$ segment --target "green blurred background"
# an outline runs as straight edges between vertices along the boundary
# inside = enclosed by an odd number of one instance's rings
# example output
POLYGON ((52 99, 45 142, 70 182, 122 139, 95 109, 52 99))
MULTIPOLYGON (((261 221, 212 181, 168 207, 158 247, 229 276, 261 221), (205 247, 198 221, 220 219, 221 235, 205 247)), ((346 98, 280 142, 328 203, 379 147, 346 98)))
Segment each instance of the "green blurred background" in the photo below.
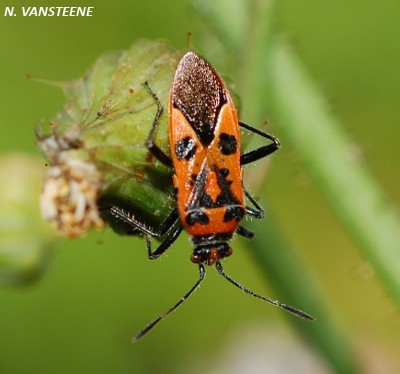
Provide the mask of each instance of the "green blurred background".
MULTIPOLYGON (((158 261, 147 261, 144 240, 119 237, 107 229, 79 240, 61 241, 43 277, 27 287, 0 287, 0 372, 5 373, 161 373, 192 373, 288 372, 305 367, 308 373, 330 372, 329 368, 313 347, 297 335, 280 311, 247 297, 221 279, 210 269, 205 283, 191 300, 137 344, 130 344, 130 338, 148 322, 178 299, 196 280, 198 270, 189 260, 191 249, 184 234, 166 256, 158 261)), ((325 2, 307 0, 300 2, 285 1, 280 10, 276 25, 288 38, 330 103, 331 108, 358 146, 373 174, 389 198, 398 206, 400 199, 399 183, 400 95, 400 5, 399 1, 325 2)), ((65 102, 60 89, 27 80, 27 75, 57 80, 79 78, 103 51, 127 48, 136 38, 165 39, 177 48, 186 48, 186 32, 193 31, 194 46, 204 32, 205 25, 187 0, 126 1, 112 2, 98 0, 91 2, 68 2, 69 6, 94 5, 94 17, 0 17, 0 105, 2 134, 0 144, 2 154, 18 151, 40 159, 34 144, 33 127, 40 121, 49 121, 65 102)), ((294 152, 277 126, 270 122, 269 131, 278 136, 284 146, 274 158, 261 202, 267 204, 286 237, 309 268, 340 326, 344 329, 363 371, 373 373, 400 372, 400 320, 398 311, 377 279, 372 268, 360 255, 294 152)), ((234 242, 235 255, 224 263, 226 272, 255 291, 273 294, 255 261, 239 239, 234 242)), ((10 1, 5 6, 55 5, 50 2, 10 1)), ((33 189, 32 181, 27 178, 21 181, 27 189, 33 189)))

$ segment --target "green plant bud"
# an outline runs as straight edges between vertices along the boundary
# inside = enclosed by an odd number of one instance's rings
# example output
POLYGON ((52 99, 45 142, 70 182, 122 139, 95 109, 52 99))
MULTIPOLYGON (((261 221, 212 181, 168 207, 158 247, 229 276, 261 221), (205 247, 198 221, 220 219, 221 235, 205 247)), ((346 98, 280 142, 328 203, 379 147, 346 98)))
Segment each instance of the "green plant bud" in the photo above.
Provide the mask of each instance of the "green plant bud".
POLYGON ((56 233, 40 216, 38 202, 43 176, 43 163, 31 157, 20 154, 11 154, 0 157, 0 173, 2 177, 0 181, 0 263, 0 282, 8 284, 25 284, 37 278, 45 267, 54 248, 56 233))
POLYGON ((55 116, 50 125, 50 135, 44 135, 41 129, 36 129, 37 144, 51 165, 46 175, 41 200, 42 215, 51 222, 67 237, 79 237, 88 232, 91 227, 102 228, 105 220, 119 233, 139 233, 119 221, 108 212, 108 208, 115 205, 127 211, 146 226, 157 227, 164 219, 173 206, 173 190, 171 180, 171 171, 153 158, 145 144, 158 108, 154 99, 143 85, 146 80, 164 107, 154 138, 160 148, 169 153, 167 113, 170 87, 181 53, 172 50, 166 43, 140 40, 125 51, 107 53, 100 57, 83 77, 74 81, 57 83, 63 90, 68 100, 63 110, 55 116))

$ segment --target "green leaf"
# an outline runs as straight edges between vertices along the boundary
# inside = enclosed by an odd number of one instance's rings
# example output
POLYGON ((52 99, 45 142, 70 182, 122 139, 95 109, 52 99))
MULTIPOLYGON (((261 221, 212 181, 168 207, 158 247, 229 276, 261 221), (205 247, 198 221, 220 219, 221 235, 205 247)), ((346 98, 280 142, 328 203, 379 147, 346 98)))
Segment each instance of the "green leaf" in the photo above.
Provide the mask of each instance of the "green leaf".
MULTIPOLYGON (((51 166, 46 178, 42 200, 43 214, 49 221, 53 222, 64 235, 71 237, 83 236, 93 226, 102 227, 102 218, 110 222, 113 228, 121 232, 114 218, 107 213, 109 206, 116 205, 139 216, 147 226, 158 226, 171 209, 173 189, 171 181, 171 171, 152 158, 145 144, 158 109, 156 101, 143 85, 146 80, 165 109, 158 124, 155 141, 168 155, 169 151, 167 112, 170 87, 177 63, 181 54, 170 47, 167 43, 138 40, 128 50, 106 53, 100 57, 82 78, 68 82, 59 82, 68 100, 63 111, 57 114, 50 125, 51 135, 44 135, 37 129, 37 142, 51 166), (98 211, 98 203, 102 212, 98 211)), ((126 228, 126 232, 132 232, 132 228, 126 228)))

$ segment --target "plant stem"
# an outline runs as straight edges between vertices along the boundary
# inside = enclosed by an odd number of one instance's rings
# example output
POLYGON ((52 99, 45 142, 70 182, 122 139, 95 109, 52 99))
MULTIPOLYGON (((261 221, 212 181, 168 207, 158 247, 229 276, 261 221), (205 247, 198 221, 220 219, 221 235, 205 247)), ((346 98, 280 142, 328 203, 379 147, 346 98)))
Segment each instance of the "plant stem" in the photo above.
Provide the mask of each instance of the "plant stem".
POLYGON ((350 236, 357 245, 362 255, 368 259, 399 306, 400 306, 400 220, 394 207, 386 198, 364 163, 357 147, 347 135, 339 123, 329 111, 323 97, 306 73, 294 54, 283 41, 279 41, 273 54, 274 99, 273 108, 276 115, 285 124, 284 129, 292 140, 307 167, 350 236))

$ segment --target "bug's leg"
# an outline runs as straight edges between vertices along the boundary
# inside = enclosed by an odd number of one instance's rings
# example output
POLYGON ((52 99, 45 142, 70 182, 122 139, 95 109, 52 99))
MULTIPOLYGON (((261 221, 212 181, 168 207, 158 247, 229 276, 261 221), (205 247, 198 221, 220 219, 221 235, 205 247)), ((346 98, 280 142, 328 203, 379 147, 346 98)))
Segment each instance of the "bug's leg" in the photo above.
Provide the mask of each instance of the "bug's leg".
POLYGON ((248 230, 242 226, 238 226, 237 230, 236 228, 236 233, 246 238, 250 239, 254 237, 254 233, 252 231, 248 230))
MULTIPOLYGON (((252 195, 243 187, 243 189, 244 193, 247 198, 253 205, 253 207, 245 206, 245 210, 246 214, 254 218, 259 219, 263 218, 264 216, 264 212, 263 208, 259 205, 252 195)), ((236 233, 240 235, 249 239, 253 238, 254 237, 254 233, 253 232, 248 230, 241 226, 238 226, 236 233)))
POLYGON ((161 224, 158 231, 160 235, 161 236, 162 236, 167 233, 167 231, 177 223, 179 218, 179 214, 177 208, 176 208, 172 210, 167 217, 161 224))
POLYGON ((115 217, 119 219, 129 225, 134 229, 138 229, 140 231, 144 234, 149 235, 153 237, 162 237, 178 220, 179 216, 178 212, 176 208, 171 211, 167 217, 161 224, 157 230, 155 230, 150 227, 148 227, 143 223, 135 219, 134 215, 119 207, 114 205, 110 206, 103 206, 99 209, 102 211, 107 211, 115 217))
MULTIPOLYGON (((247 198, 253 205, 253 207, 245 206, 245 210, 246 214, 250 216, 255 218, 260 219, 264 217, 264 210, 244 187, 243 188, 244 193, 247 198)), ((236 231, 239 235, 240 235, 249 239, 253 238, 254 237, 254 233, 253 232, 248 230, 241 226, 240 225, 236 231)))
POLYGON ((153 252, 151 246, 151 241, 148 234, 146 237, 146 242, 148 253, 149 259, 155 259, 159 257, 176 241, 183 229, 182 225, 179 224, 179 218, 177 209, 174 209, 166 219, 160 226, 159 231, 160 237, 166 235, 164 239, 160 244, 157 249, 153 252))
POLYGON ((252 195, 243 187, 243 189, 244 193, 247 198, 253 205, 253 207, 250 207, 246 206, 245 208, 246 214, 254 218, 261 219, 264 217, 264 212, 263 208, 259 205, 252 195))
POLYGON ((146 236, 146 241, 149 259, 155 259, 161 256, 172 244, 178 237, 182 230, 182 225, 177 226, 179 216, 177 209, 174 209, 163 222, 157 230, 153 230, 152 228, 148 227, 141 222, 135 219, 133 215, 120 208, 115 206, 103 207, 102 210, 107 210, 118 219, 138 230, 146 236), (160 244, 158 248, 152 253, 150 237, 162 238, 164 235, 166 235, 165 239, 160 244))
POLYGON ((106 212, 110 214, 117 219, 132 227, 132 230, 136 230, 140 231, 143 235, 149 235, 153 237, 160 237, 159 231, 154 230, 149 226, 147 226, 142 222, 136 219, 134 215, 127 211, 119 207, 114 205, 108 206, 100 206, 99 209, 102 212, 106 212))
POLYGON ((244 123, 239 122, 239 126, 259 135, 272 141, 272 143, 258 148, 245 154, 241 155, 240 160, 240 164, 243 165, 256 161, 269 155, 276 151, 280 147, 280 143, 278 139, 274 136, 252 127, 244 123))
POLYGON ((183 229, 184 228, 180 225, 168 232, 168 233, 164 240, 161 242, 157 249, 153 252, 152 253, 151 242, 149 236, 146 236, 146 241, 148 253, 148 256, 150 260, 156 259, 166 252, 167 249, 176 241, 183 229))
POLYGON ((154 141, 154 133, 157 127, 160 118, 163 112, 163 107, 157 96, 150 86, 146 80, 143 85, 156 102, 158 109, 153 121, 152 127, 149 133, 148 137, 146 141, 146 145, 149 150, 157 159, 159 161, 166 166, 170 167, 174 166, 171 159, 161 148, 160 149, 154 141))

